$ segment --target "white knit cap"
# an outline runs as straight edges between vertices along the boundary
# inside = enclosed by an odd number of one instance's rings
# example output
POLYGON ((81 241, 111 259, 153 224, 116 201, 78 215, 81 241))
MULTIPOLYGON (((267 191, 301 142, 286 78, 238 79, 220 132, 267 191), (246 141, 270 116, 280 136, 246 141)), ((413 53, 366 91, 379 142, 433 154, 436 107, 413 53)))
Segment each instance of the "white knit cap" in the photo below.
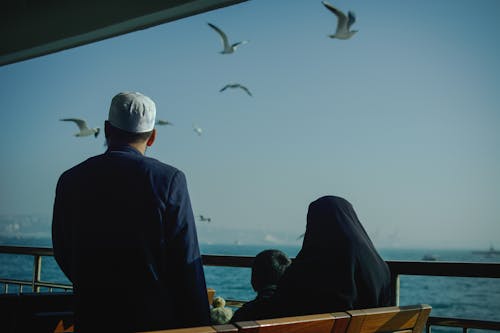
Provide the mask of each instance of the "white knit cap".
POLYGON ((108 121, 115 127, 128 132, 137 133, 143 133, 153 130, 155 124, 156 108, 155 104, 152 99, 138 92, 122 92, 113 97, 109 111, 108 121))

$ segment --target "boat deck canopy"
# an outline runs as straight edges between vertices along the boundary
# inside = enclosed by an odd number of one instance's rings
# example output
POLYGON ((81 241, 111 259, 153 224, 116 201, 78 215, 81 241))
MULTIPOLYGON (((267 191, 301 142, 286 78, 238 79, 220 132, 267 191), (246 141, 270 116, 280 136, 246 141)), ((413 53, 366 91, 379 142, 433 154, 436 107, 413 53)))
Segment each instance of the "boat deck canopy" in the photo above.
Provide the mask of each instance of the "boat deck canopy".
POLYGON ((66 49, 112 37, 223 7, 239 3, 247 0, 153 0, 141 1, 119 0, 89 0, 85 1, 71 0, 6 0, 0 12, 0 66, 44 55, 66 49))

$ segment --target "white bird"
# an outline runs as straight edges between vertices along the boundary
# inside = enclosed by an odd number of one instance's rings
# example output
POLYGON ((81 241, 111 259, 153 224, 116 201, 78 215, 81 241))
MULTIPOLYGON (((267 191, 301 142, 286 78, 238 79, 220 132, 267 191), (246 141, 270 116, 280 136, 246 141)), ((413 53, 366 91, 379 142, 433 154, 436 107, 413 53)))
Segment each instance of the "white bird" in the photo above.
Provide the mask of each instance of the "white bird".
POLYGON ((156 125, 172 125, 174 124, 166 120, 157 120, 156 123, 156 125))
POLYGON ((227 36, 221 29, 214 25, 210 23, 206 23, 219 34, 223 44, 223 50, 219 53, 224 54, 229 54, 234 53, 239 46, 248 43, 246 40, 239 42, 231 44, 229 42, 227 36))
POLYGON ((70 121, 76 123, 80 131, 80 132, 73 134, 77 137, 83 137, 93 135, 97 138, 98 135, 100 131, 100 128, 89 128, 85 120, 76 118, 67 118, 63 119, 60 119, 60 121, 70 121))
POLYGON ((351 38, 359 30, 350 30, 351 25, 355 23, 356 18, 354 13, 348 10, 348 17, 344 13, 325 1, 321 1, 323 5, 334 14, 337 16, 338 20, 337 26, 335 34, 329 35, 330 38, 334 38, 341 39, 345 40, 351 38))
POLYGON ((199 127, 193 124, 193 129, 200 137, 203 131, 202 128, 199 127))
POLYGON ((246 92, 249 96, 253 96, 251 92, 250 92, 248 88, 240 84, 236 83, 232 83, 225 85, 221 90, 220 88, 219 92, 222 92, 228 88, 237 89, 241 89, 246 92))

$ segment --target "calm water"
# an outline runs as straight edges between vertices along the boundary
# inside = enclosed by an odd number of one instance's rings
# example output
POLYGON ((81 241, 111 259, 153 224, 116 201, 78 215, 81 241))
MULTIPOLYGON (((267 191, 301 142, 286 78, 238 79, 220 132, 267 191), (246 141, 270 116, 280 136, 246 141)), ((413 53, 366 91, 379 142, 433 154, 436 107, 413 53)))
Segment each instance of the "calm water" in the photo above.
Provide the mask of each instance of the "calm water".
MULTIPOLYGON (((437 277, 415 276, 401 276, 401 288, 400 305, 426 303, 432 306, 432 315, 500 321, 500 279, 437 277)), ((250 284, 250 269, 242 268, 205 267, 207 285, 215 289, 217 294, 227 299, 248 300, 255 296, 250 284)), ((380 252, 385 260, 421 260, 424 254, 434 254, 442 261, 491 262, 500 262, 500 256, 487 258, 482 256, 473 254, 467 250, 435 250, 381 249, 380 252)), ((31 279, 33 258, 27 256, 0 255, 0 276, 6 278, 12 278, 31 279)), ((207 245, 201 244, 201 251, 205 254, 255 255, 267 247, 259 246, 237 245, 207 245)), ((52 256, 43 259, 42 279, 46 281, 53 281, 67 283, 68 281, 59 269, 52 256)), ((46 239, 30 240, 12 240, 0 239, 0 244, 9 244, 39 246, 50 246, 50 240, 46 239)), ((298 253, 299 247, 295 246, 275 246, 293 257, 298 253)), ((10 291, 15 292, 16 288, 10 287, 10 291)))

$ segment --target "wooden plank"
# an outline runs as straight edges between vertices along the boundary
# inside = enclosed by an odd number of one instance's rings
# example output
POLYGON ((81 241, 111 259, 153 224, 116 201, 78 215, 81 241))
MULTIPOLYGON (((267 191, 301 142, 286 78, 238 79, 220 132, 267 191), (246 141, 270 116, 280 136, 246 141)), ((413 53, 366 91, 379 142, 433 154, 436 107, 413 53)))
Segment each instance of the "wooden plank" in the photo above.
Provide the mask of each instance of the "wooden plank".
POLYGON ((259 320, 252 322, 236 323, 239 328, 239 333, 292 333, 296 332, 305 333, 331 333, 334 326, 335 318, 330 314, 317 314, 313 315, 298 316, 259 320))
POLYGON ((332 333, 342 333, 346 332, 348 326, 350 321, 351 317, 348 313, 344 312, 336 312, 331 314, 334 318, 335 319, 334 326, 332 330, 332 333))
POLYGON ((415 332, 419 333, 423 331, 431 311, 431 307, 428 305, 424 304, 421 312, 420 313, 419 317, 415 326, 413 330, 413 332, 415 332))
POLYGON ((400 331, 421 332, 430 313, 431 307, 425 304, 421 305, 398 307, 386 307, 346 311, 352 316, 346 333, 368 333, 394 331, 400 331))

